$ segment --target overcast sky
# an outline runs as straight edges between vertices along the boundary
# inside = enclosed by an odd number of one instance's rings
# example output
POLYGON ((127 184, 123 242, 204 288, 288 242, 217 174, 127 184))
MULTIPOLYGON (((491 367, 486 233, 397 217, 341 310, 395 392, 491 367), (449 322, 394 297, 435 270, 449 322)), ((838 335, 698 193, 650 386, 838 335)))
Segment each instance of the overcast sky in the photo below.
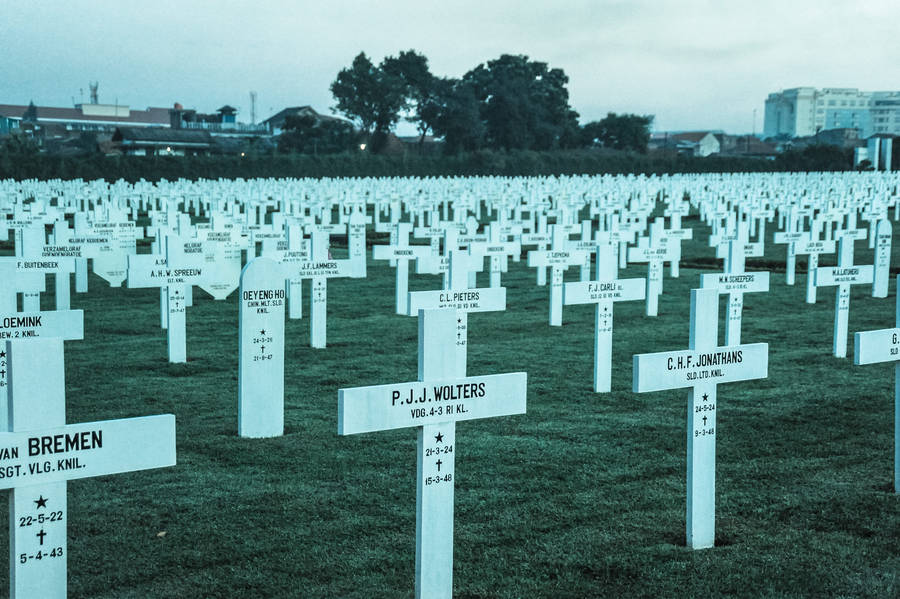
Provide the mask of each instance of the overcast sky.
POLYGON ((327 114, 334 104, 328 85, 363 50, 375 61, 409 48, 425 54, 435 75, 459 77, 473 67, 505 53, 522 54, 564 70, 569 77, 570 103, 585 123, 615 111, 655 115, 654 130, 721 129, 735 133, 750 132, 756 108, 756 132, 761 131, 765 97, 769 92, 800 86, 900 90, 900 0, 835 1, 831 0, 564 0, 541 2, 522 0, 381 0, 377 1, 201 0, 2 0, 0 12, 0 103, 64 106, 88 100, 88 81, 99 81, 99 102, 127 104, 133 108, 169 107, 175 102, 208 113, 227 103, 238 108, 240 121, 250 122, 250 90, 257 91, 257 122, 285 107, 308 104, 327 114))

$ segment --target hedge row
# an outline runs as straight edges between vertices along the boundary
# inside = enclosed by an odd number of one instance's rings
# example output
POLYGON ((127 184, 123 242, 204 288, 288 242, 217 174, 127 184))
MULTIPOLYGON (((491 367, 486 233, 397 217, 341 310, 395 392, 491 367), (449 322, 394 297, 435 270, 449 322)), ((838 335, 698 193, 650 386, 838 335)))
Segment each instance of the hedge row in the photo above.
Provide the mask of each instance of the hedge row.
POLYGON ((98 154, 79 156, 58 156, 29 153, 0 153, 0 179, 97 179, 135 181, 143 179, 148 181, 186 179, 314 177, 455 176, 499 175, 507 176, 581 175, 642 173, 646 174, 806 170, 846 170, 850 163, 839 154, 830 160, 805 160, 801 153, 782 155, 776 160, 733 157, 715 157, 699 158, 584 150, 568 151, 542 152, 521 151, 515 152, 480 151, 450 156, 426 156, 409 153, 389 156, 364 153, 338 154, 316 156, 293 154, 230 156, 105 156, 98 154))

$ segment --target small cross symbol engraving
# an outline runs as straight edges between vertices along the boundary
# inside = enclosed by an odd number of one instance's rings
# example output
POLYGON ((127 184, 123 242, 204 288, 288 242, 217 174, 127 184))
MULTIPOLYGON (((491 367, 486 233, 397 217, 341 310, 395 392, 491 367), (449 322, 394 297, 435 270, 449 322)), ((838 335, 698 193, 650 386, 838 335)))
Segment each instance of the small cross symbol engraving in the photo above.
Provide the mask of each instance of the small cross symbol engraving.
POLYGON ((47 533, 41 529, 41 531, 35 535, 39 537, 40 545, 43 545, 44 539, 47 533))
POLYGON ((441 459, 440 461, 439 459, 436 463, 438 471, 439 472, 440 472, 442 463, 441 459))

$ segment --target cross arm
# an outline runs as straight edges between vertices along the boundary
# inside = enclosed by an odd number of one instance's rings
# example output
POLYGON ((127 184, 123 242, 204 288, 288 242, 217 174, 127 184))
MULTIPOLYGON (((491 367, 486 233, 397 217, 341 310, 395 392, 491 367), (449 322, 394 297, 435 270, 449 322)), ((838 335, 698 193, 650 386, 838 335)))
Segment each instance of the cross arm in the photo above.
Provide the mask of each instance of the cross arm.
POLYGON ((711 348, 707 350, 686 350, 641 354, 633 356, 633 392, 649 392, 691 387, 704 382, 718 384, 763 378, 767 377, 768 363, 768 343, 757 343, 711 348))
POLYGON ((338 390, 338 435, 346 435, 419 426, 442 422, 451 422, 526 413, 527 373, 507 373, 448 380, 400 383, 338 390))

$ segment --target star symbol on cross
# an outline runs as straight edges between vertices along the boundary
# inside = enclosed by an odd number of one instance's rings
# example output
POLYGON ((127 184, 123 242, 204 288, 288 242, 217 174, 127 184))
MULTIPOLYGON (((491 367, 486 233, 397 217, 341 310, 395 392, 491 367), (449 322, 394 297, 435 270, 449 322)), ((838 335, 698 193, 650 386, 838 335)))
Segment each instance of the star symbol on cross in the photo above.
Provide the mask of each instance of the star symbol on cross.
POLYGON ((704 393, 702 397, 703 401, 708 401, 708 394, 706 393, 704 393))
POLYGON ((43 497, 42 495, 39 495, 39 499, 33 501, 37 504, 37 508, 42 508, 42 507, 46 508, 48 499, 43 497))
POLYGON ((442 433, 439 432, 437 435, 435 435, 436 442, 441 442, 443 441, 443 437, 442 433))
POLYGON ((0 351, 0 358, 2 358, 6 357, 6 352, 4 351, 0 351))
POLYGON ((458 324, 461 324, 461 318, 458 318, 458 324))
POLYGON ((266 334, 264 329, 262 330, 261 330, 260 334, 263 335, 265 335, 266 334))

